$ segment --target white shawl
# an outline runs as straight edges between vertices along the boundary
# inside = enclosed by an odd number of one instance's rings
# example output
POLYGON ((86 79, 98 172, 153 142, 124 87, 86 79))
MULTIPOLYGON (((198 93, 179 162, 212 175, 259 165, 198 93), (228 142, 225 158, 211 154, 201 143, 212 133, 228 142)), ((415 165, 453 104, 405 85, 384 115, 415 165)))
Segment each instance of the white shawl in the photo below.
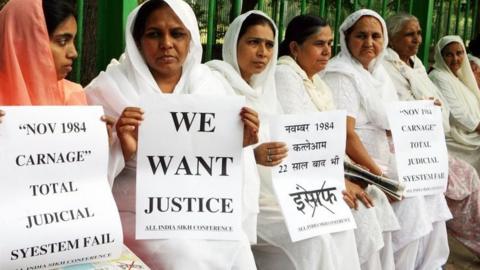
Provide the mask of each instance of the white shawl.
MULTIPOLYGON (((366 9, 362 9, 353 13, 347 17, 340 27, 340 41, 341 49, 340 53, 331 60, 324 71, 325 74, 332 73, 337 73, 342 74, 352 79, 361 98, 361 102, 365 109, 369 121, 381 129, 388 129, 388 122, 384 106, 385 102, 396 101, 397 98, 393 84, 382 64, 382 59, 385 53, 385 50, 388 43, 388 38, 386 24, 380 15, 374 11, 366 9), (384 45, 383 50, 369 65, 368 71, 365 69, 360 62, 353 57, 349 51, 346 40, 346 31, 350 28, 363 16, 372 16, 380 21, 383 31, 384 45)), ((337 89, 332 90, 337 92, 337 89)))
MULTIPOLYGON (((130 106, 137 106, 140 95, 148 93, 162 93, 140 52, 133 37, 132 33, 135 20, 141 4, 129 14, 126 27, 126 46, 125 53, 120 57, 119 61, 113 59, 107 68, 105 72, 101 72, 99 76, 92 81, 86 88, 87 96, 90 104, 103 104, 107 114, 115 117, 119 116, 125 107, 130 106)), ((185 26, 190 31, 191 38, 188 55, 183 65, 182 75, 173 92, 175 94, 194 93, 205 89, 214 93, 223 92, 215 86, 215 77, 211 75, 208 68, 200 64, 202 56, 202 49, 197 21, 192 9, 186 2, 177 0, 164 0, 176 14, 185 26)))
MULTIPOLYGON (((440 90, 452 92, 455 97, 455 103, 457 103, 470 119, 478 122, 480 119, 480 93, 471 68, 469 61, 465 58, 462 63, 460 68, 457 72, 456 76, 450 69, 443 58, 442 51, 447 45, 453 42, 457 42, 465 49, 462 39, 458 36, 445 36, 439 40, 435 48, 435 58, 434 69, 429 75, 432 81, 437 85, 440 90)), ((467 149, 471 150, 476 149, 480 146, 480 135, 471 129, 457 122, 451 122, 451 130, 450 134, 453 139, 467 149)), ((454 103, 449 105, 453 109, 454 103)))
MULTIPOLYGON (((148 93, 162 93, 136 45, 132 34, 134 23, 141 5, 132 11, 128 17, 126 28, 126 47, 125 52, 118 61, 113 59, 105 71, 100 73, 85 89, 89 105, 102 105, 106 115, 118 118, 127 106, 138 106, 140 95, 148 93)), ((201 64, 202 49, 197 21, 194 13, 188 4, 179 0, 164 0, 177 15, 190 33, 191 37, 188 55, 183 65, 182 75, 172 94, 183 94, 203 92, 208 91, 209 94, 216 94, 225 92, 219 85, 217 79, 207 67, 201 64)), ((109 164, 109 178, 111 185, 116 176, 125 167, 122 151, 117 140, 112 147, 109 164)))
POLYGON ((306 91, 319 112, 334 110, 335 107, 331 91, 330 89, 316 73, 310 81, 306 73, 297 63, 293 58, 287 55, 280 57, 278 61, 278 65, 287 65, 300 77, 302 81, 306 91))
POLYGON ((237 17, 230 25, 225 35, 222 51, 223 61, 215 60, 206 63, 212 70, 222 75, 234 89, 237 94, 245 96, 247 101, 247 105, 252 107, 260 113, 265 114, 277 113, 280 109, 276 96, 274 75, 276 62, 277 62, 278 46, 276 41, 274 45, 272 58, 263 72, 252 76, 250 84, 241 77, 237 59, 237 44, 239 37, 239 33, 245 19, 251 14, 257 14, 263 16, 269 20, 275 28, 275 38, 278 38, 278 31, 274 23, 267 15, 260 11, 256 10, 252 10, 237 17))
POLYGON ((413 67, 411 67, 403 61, 400 58, 397 52, 390 48, 387 48, 387 52, 384 58, 384 65, 390 76, 398 92, 405 91, 409 91, 416 101, 433 97, 441 101, 442 105, 442 113, 443 125, 445 133, 449 133, 450 129, 449 118, 450 112, 448 104, 438 88, 436 86, 430 79, 422 62, 416 55, 409 58, 413 63, 413 67), (405 80, 409 85, 408 89, 401 89, 403 85, 399 80, 405 80))

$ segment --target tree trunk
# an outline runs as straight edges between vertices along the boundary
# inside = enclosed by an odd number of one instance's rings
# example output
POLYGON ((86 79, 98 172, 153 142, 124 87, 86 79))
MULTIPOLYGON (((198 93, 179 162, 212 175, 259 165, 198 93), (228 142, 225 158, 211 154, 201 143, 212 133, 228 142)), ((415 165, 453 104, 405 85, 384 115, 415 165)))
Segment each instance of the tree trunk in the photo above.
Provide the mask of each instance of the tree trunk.
POLYGON ((81 73, 81 84, 85 86, 97 75, 96 60, 97 51, 96 50, 96 40, 97 18, 97 0, 85 0, 84 5, 84 25, 83 48, 82 58, 81 73))

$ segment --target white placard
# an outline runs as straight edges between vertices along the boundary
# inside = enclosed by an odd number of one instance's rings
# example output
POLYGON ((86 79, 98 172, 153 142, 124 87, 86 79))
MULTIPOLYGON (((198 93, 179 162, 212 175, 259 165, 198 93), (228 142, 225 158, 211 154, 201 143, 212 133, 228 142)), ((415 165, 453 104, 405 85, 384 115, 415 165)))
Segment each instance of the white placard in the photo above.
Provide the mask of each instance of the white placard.
POLYGON ((100 120, 103 113, 102 107, 86 106, 52 106, 30 107, 0 107, 6 114, 0 126, 0 214, 0 269, 34 269, 57 268, 62 266, 117 258, 122 251, 123 239, 120 218, 107 179, 108 143, 105 123, 100 120))
POLYGON ((241 230, 241 199, 242 181, 241 161, 243 126, 240 117, 241 108, 245 102, 243 97, 236 96, 226 97, 213 96, 152 94, 141 97, 141 107, 145 111, 144 118, 139 131, 139 146, 137 158, 136 214, 136 239, 192 238, 197 239, 211 239, 234 240, 239 239, 241 230))
POLYGON ((405 184, 405 197, 436 194, 442 193, 446 191, 448 180, 448 155, 442 121, 441 107, 433 105, 433 101, 405 101, 390 104, 387 109, 388 116, 393 138, 398 175, 401 182, 405 184))
POLYGON ((355 228, 355 223, 348 205, 344 202, 342 192, 345 188, 343 164, 345 153, 346 127, 346 111, 331 111, 304 115, 286 115, 271 117, 270 122, 271 137, 273 141, 281 141, 287 143, 289 149, 288 156, 281 164, 272 169, 273 185, 285 219, 292 241, 297 241, 323 234, 337 232, 355 228))

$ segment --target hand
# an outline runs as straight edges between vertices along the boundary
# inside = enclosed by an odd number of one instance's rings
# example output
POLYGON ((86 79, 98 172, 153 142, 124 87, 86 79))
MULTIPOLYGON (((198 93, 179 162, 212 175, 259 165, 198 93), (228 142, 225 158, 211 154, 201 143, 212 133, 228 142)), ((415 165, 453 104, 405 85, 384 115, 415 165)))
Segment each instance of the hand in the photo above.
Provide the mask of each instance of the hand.
POLYGON ((109 143, 110 147, 113 143, 113 137, 112 135, 113 131, 113 127, 115 123, 115 119, 113 117, 105 115, 104 114, 101 118, 102 121, 106 123, 107 130, 109 141, 109 143))
MULTIPOLYGON (((360 200, 367 208, 370 208, 374 206, 373 201, 364 190, 361 186, 355 183, 348 179, 345 179, 346 193, 350 194, 349 195, 349 198, 354 200, 353 201, 354 205, 357 206, 356 199, 360 200)), ((357 209, 357 207, 354 208, 357 209)))
POLYGON ((345 191, 342 191, 344 201, 345 201, 350 208, 351 209, 357 209, 358 207, 356 200, 356 198, 352 197, 349 193, 344 190, 345 191))
POLYGON ((125 161, 130 160, 137 151, 138 129, 143 119, 143 110, 139 108, 135 107, 126 107, 117 122, 116 125, 117 136, 120 142, 122 149, 125 161))
POLYGON ((254 149, 254 153, 256 161, 256 163, 265 166, 273 167, 281 163, 284 158, 287 157, 288 148, 287 148, 285 143, 281 142, 271 142, 267 143, 264 143, 258 146, 254 149))
POLYGON ((438 99, 436 99, 433 97, 429 97, 428 100, 434 100, 434 105, 437 106, 441 107, 442 106, 442 102, 438 99))
POLYGON ((5 116, 5 112, 1 110, 0 111, 0 124, 2 121, 2 117, 5 116))
POLYGON ((243 107, 240 113, 241 119, 244 124, 243 141, 243 147, 258 143, 259 118, 257 112, 252 109, 245 107, 243 107))

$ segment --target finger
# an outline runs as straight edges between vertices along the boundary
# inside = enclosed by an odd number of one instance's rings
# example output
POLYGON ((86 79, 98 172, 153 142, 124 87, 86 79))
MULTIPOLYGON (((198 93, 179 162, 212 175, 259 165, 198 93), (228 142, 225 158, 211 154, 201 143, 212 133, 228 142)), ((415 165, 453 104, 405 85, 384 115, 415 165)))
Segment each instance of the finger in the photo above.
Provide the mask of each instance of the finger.
POLYGON ((257 119, 258 118, 258 114, 254 109, 247 107, 242 107, 241 112, 241 114, 246 113, 254 115, 257 119))
POLYGON ((260 122, 257 114, 255 113, 246 112, 242 111, 241 114, 242 119, 247 119, 251 121, 257 125, 259 125, 260 122))
POLYGON ((274 167, 272 166, 276 166, 282 163, 283 159, 279 160, 272 160, 272 161, 267 163, 268 165, 266 166, 274 167))
POLYGON ((115 119, 113 117, 105 115, 104 114, 101 118, 101 120, 105 122, 108 125, 113 125, 115 123, 115 119))
POLYGON ((117 133, 120 135, 134 131, 137 128, 134 126, 128 125, 124 125, 124 126, 117 128, 117 133))
POLYGON ((132 118, 140 120, 143 120, 143 113, 138 112, 134 111, 124 111, 121 116, 121 118, 132 118))
POLYGON ((348 196, 344 195, 343 198, 346 203, 349 207, 351 209, 356 209, 355 206, 355 204, 353 202, 348 196))
POLYGON ((0 110, 0 117, 5 115, 5 112, 2 110, 0 110))
POLYGON ((346 202, 349 207, 349 208, 357 210, 358 208, 358 206, 355 201, 354 201, 348 196, 344 195, 343 198, 345 202, 346 202))
POLYGON ((271 155, 283 155, 288 153, 288 148, 286 147, 280 147, 278 148, 267 148, 270 150, 268 150, 271 155))
POLYGON ((367 208, 371 208, 372 206, 371 202, 368 199, 364 193, 360 194, 358 194, 357 197, 367 208))
POLYGON ((129 112, 138 112, 142 114, 144 113, 143 109, 142 109, 138 107, 127 107, 122 111, 124 112, 128 111, 129 112))
POLYGON ((282 160, 288 156, 286 153, 284 154, 270 155, 270 156, 272 160, 273 161, 282 160))
POLYGON ((141 121, 136 119, 130 118, 120 118, 117 123, 117 128, 122 126, 125 125, 130 125, 139 126, 141 123, 141 121))
POLYGON ((243 119, 243 124, 244 122, 245 128, 246 128, 250 129, 252 132, 256 134, 258 131, 258 125, 257 125, 253 122, 247 119, 243 119))
POLYGON ((280 148, 285 147, 286 149, 286 144, 282 142, 267 142, 269 143, 264 143, 264 145, 268 148, 280 148))

